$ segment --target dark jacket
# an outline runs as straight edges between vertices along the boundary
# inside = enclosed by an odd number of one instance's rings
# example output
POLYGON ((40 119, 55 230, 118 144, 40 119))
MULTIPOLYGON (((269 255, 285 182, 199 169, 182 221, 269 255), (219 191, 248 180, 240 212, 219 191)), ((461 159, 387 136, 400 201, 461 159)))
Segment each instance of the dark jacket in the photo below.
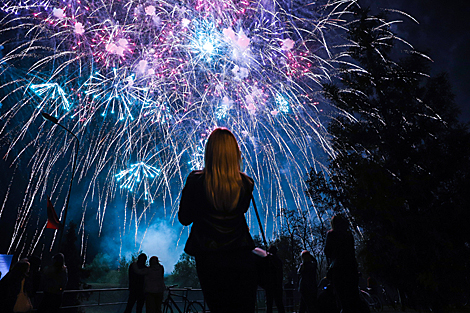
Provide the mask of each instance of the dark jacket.
POLYGON ((253 179, 242 173, 242 178, 243 188, 240 193, 239 201, 235 209, 229 212, 221 212, 216 210, 207 198, 204 186, 204 171, 193 171, 189 175, 182 193, 178 215, 179 220, 181 224, 186 226, 192 224, 191 231, 185 247, 185 252, 194 256, 202 252, 213 252, 243 250, 252 250, 255 246, 252 238, 250 234, 244 214, 247 212, 251 201, 254 184, 253 179))
POLYGON ((134 271, 133 265, 136 264, 139 269, 141 269, 146 268, 145 264, 140 264, 137 262, 135 262, 130 264, 128 271, 129 279, 129 291, 138 294, 143 295, 144 293, 144 276, 140 275, 134 271))
POLYGON ((316 295, 317 285, 317 281, 316 277, 317 273, 317 263, 315 259, 310 262, 306 262, 302 263, 299 269, 298 273, 300 277, 299 284, 299 292, 302 294, 309 294, 316 295))
POLYGON ((157 266, 152 266, 143 268, 139 268, 137 263, 133 263, 132 268, 133 266, 133 271, 139 275, 143 275, 144 279, 144 292, 149 293, 162 293, 165 291, 164 276, 164 267, 160 264, 155 265, 157 266))
POLYGON ((355 258, 354 239, 352 235, 349 231, 330 230, 327 234, 327 237, 324 251, 326 256, 330 263, 330 267, 333 268, 343 267, 352 268, 357 267, 357 263, 355 258))
POLYGON ((269 273, 268 278, 268 283, 267 287, 270 291, 279 290, 277 291, 282 290, 283 286, 283 263, 282 261, 277 254, 272 254, 269 256, 268 267, 269 267, 268 272, 269 273))

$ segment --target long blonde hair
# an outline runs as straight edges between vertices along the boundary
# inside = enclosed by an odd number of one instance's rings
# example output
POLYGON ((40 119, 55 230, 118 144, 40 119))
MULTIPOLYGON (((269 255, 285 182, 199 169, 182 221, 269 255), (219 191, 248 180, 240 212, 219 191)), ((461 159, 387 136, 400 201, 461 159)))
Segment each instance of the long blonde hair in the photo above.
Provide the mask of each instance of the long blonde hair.
POLYGON ((205 153, 205 166, 204 170, 205 176, 205 185, 206 195, 217 210, 226 212, 234 209, 238 202, 242 186, 242 181, 240 172, 241 154, 238 144, 234 135, 227 128, 217 128, 211 134, 206 144, 205 153))

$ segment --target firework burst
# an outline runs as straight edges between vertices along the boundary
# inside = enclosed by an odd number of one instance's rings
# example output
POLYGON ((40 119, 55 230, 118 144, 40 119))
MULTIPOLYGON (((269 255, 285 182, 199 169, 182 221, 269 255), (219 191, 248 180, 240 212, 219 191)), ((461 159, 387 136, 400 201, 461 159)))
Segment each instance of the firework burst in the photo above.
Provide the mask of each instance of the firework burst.
MULTIPOLYGON (((322 166, 319 155, 334 153, 327 140, 317 94, 322 81, 329 79, 341 54, 332 52, 331 44, 337 41, 335 33, 346 22, 340 18, 355 1, 325 1, 321 3, 258 1, 227 1, 116 0, 112 1, 69 0, 2 2, 4 13, 2 33, 4 52, 2 59, 2 90, 6 93, 1 110, 2 120, 14 121, 24 126, 20 129, 3 124, 0 135, 17 138, 9 145, 7 154, 18 150, 19 159, 27 145, 36 150, 28 160, 31 179, 18 215, 27 220, 34 199, 44 199, 49 192, 58 199, 67 174, 55 174, 54 167, 73 145, 67 135, 39 119, 41 110, 53 114, 83 142, 78 163, 78 182, 87 186, 82 202, 100 202, 96 214, 101 228, 107 205, 120 195, 135 199, 130 206, 136 221, 147 212, 165 212, 168 219, 174 218, 184 179, 189 171, 203 167, 203 147, 210 130, 223 126, 230 128, 238 138, 244 159, 244 170, 256 180, 256 193, 264 213, 266 223, 274 221, 274 232, 280 228, 278 217, 284 207, 308 208, 312 205, 304 192, 306 175, 311 167, 322 166), (7 70, 16 73, 12 83, 6 83, 7 70)), ((20 231, 11 238, 13 250, 21 241, 20 231)), ((36 247, 36 240, 29 247, 36 247)))

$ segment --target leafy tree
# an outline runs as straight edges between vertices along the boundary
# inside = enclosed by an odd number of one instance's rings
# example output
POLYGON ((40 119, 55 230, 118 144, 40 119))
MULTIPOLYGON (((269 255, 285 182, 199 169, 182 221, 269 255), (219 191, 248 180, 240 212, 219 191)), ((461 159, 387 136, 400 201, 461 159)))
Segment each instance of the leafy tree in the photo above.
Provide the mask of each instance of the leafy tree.
POLYGON ((124 257, 119 260, 119 285, 122 287, 126 286, 127 288, 129 284, 129 267, 132 262, 132 258, 131 260, 127 260, 126 257, 124 257))
POLYGON ((92 282, 97 282, 106 281, 106 277, 108 273, 112 270, 112 260, 110 256, 106 254, 100 253, 98 253, 93 260, 91 264, 85 266, 87 267, 85 267, 90 273, 89 280, 92 282))
POLYGON ((197 274, 196 267, 195 258, 185 253, 183 253, 180 257, 178 261, 175 265, 173 272, 166 278, 166 285, 171 285, 175 284, 181 287, 187 287, 200 288, 199 280, 197 274))
POLYGON ((367 10, 356 9, 354 20, 349 23, 350 55, 354 70, 341 70, 339 83, 324 85, 324 94, 340 112, 329 124, 332 143, 338 154, 330 160, 329 172, 310 172, 308 193, 317 201, 319 206, 328 207, 337 212, 348 212, 355 229, 364 236, 364 250, 361 254, 365 266, 384 282, 397 286, 410 301, 422 305, 428 304, 438 310, 468 289, 465 272, 470 254, 470 235, 465 226, 470 217, 468 208, 470 203, 470 135, 466 126, 458 122, 458 111, 454 103, 450 85, 444 73, 430 78, 426 59, 414 51, 401 60, 395 61, 394 34, 383 23, 384 16, 370 16, 367 10))
POLYGON ((88 284, 99 283, 105 284, 109 286, 127 286, 128 282, 128 271, 127 269, 130 262, 128 264, 120 263, 126 267, 125 275, 127 279, 123 279, 122 268, 117 268, 117 262, 110 255, 102 253, 98 253, 93 260, 92 263, 85 266, 85 270, 89 272, 89 277, 87 280, 88 284))

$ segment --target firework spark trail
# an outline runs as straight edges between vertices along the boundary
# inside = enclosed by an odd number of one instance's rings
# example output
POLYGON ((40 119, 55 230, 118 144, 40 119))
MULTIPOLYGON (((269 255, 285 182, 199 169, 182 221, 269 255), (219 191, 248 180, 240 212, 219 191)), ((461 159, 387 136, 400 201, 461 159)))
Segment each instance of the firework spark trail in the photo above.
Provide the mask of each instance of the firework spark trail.
MULTIPOLYGON (((254 177, 265 221, 274 220, 274 230, 280 229, 278 218, 282 209, 294 205, 299 211, 312 205, 305 193, 305 177, 311 167, 323 167, 319 151, 333 155, 323 124, 323 113, 317 107, 321 83, 334 75, 335 68, 342 60, 346 46, 337 45, 333 36, 337 30, 343 30, 349 7, 355 4, 354 0, 329 1, 317 5, 294 2, 293 8, 282 2, 263 0, 222 1, 200 0, 189 1, 133 0, 97 1, 80 0, 19 1, 0 0, 4 13, 5 52, 0 63, 3 69, 7 64, 18 73, 14 84, 2 83, 0 87, 9 94, 1 101, 15 103, 3 108, 0 114, 3 121, 17 121, 23 129, 11 128, 12 122, 2 124, 0 136, 14 136, 6 154, 19 151, 18 157, 26 157, 26 146, 37 150, 31 157, 31 177, 20 212, 22 223, 18 223, 9 249, 19 244, 20 224, 26 223, 34 198, 42 199, 52 191, 57 198, 69 174, 55 174, 58 163, 73 147, 68 135, 40 119, 41 110, 53 114, 85 144, 80 147, 77 181, 90 183, 83 197, 83 207, 92 202, 97 203, 96 216, 101 231, 108 205, 121 193, 130 201, 131 215, 124 211, 123 232, 134 224, 136 229, 147 225, 158 209, 171 219, 175 219, 179 195, 188 171, 202 167, 204 142, 212 129, 222 126, 230 128, 239 139, 247 173, 254 177), (26 67, 26 74, 18 74, 26 67), (154 174, 146 176, 145 170, 154 174), (329 44, 336 44, 336 51, 329 44)), ((85 213, 82 213, 80 228, 84 231, 85 213)))

